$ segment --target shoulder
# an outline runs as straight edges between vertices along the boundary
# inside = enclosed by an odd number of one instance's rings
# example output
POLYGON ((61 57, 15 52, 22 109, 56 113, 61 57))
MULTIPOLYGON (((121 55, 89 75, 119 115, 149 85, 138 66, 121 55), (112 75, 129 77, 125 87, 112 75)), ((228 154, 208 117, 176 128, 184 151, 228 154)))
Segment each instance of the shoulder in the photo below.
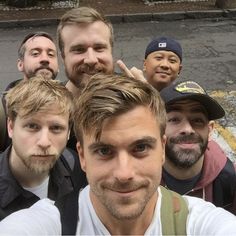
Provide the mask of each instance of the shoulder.
POLYGON ((192 235, 236 235, 236 217, 232 214, 221 208, 215 206, 211 203, 199 198, 187 196, 183 196, 188 205, 189 213, 187 223, 187 234, 192 235))
POLYGON ((205 156, 209 156, 212 160, 213 156, 217 161, 218 162, 220 162, 225 163, 228 158, 227 157, 222 149, 218 143, 213 140, 212 140, 208 142, 208 144, 207 148, 205 152, 205 156))
POLYGON ((19 82, 23 80, 24 79, 19 79, 14 81, 10 83, 9 83, 5 90, 6 91, 7 91, 12 88, 16 86, 19 82))
POLYGON ((9 168, 8 165, 8 159, 9 153, 11 149, 11 147, 8 147, 6 150, 1 153, 0 154, 0 170, 2 170, 1 173, 5 172, 3 171, 9 168))
POLYGON ((54 205, 52 200, 47 199, 40 200, 29 208, 22 210, 16 212, 10 215, 0 222, 0 235, 61 235, 61 231, 60 214, 58 210, 54 205))

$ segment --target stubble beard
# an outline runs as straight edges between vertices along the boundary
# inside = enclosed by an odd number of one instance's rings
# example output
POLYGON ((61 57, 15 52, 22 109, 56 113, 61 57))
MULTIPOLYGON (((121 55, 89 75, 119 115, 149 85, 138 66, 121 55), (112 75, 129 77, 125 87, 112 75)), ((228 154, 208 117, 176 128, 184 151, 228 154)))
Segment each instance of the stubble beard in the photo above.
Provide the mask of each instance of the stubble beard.
POLYGON ((85 65, 75 65, 72 69, 71 73, 65 66, 65 73, 67 77, 74 85, 76 87, 81 91, 84 89, 92 76, 99 73, 108 74, 110 74, 114 71, 109 71, 105 68, 107 67, 97 65, 93 66, 85 65))
POLYGON ((37 156, 39 156, 40 154, 35 154, 30 155, 22 157, 21 155, 18 155, 23 163, 26 167, 29 170, 36 174, 42 174, 47 173, 52 169, 59 157, 59 155, 57 154, 50 154, 43 153, 45 154, 41 154, 41 155, 48 155, 48 157, 44 157, 45 159, 46 160, 39 159, 41 160, 37 160, 37 156))
MULTIPOLYGON (((132 220, 136 219, 141 216, 144 211, 145 208, 150 200, 153 196, 156 191, 157 193, 157 189, 159 185, 155 182, 154 184, 150 184, 150 183, 145 181, 145 182, 137 184, 131 183, 133 184, 129 184, 129 189, 133 189, 141 187, 143 184, 143 188, 142 191, 145 191, 145 196, 138 200, 136 199, 134 200, 129 198, 125 198, 117 200, 112 199, 111 197, 107 196, 106 192, 109 192, 110 187, 113 188, 111 184, 106 184, 103 186, 99 186, 99 188, 94 184, 90 184, 91 191, 92 191, 94 195, 98 198, 98 200, 113 217, 118 220, 132 220), (130 207, 131 209, 130 208, 126 213, 126 209, 130 207)), ((119 184, 115 184, 115 186, 119 186, 119 184)))

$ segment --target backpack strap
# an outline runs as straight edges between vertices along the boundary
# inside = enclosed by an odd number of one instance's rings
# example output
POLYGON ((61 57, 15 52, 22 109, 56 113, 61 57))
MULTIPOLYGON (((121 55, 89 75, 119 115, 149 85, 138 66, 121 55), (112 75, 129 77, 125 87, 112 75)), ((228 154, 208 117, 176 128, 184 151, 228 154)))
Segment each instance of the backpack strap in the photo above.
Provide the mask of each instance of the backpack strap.
POLYGON ((186 230, 186 225, 188 213, 188 207, 186 202, 182 196, 177 193, 167 189, 165 187, 161 186, 160 185, 162 195, 161 212, 162 231, 162 235, 187 235, 186 230))
POLYGON ((6 116, 4 107, 3 102, 2 98, 1 100, 0 98, 0 152, 3 151, 4 151, 5 146, 6 130, 6 116))

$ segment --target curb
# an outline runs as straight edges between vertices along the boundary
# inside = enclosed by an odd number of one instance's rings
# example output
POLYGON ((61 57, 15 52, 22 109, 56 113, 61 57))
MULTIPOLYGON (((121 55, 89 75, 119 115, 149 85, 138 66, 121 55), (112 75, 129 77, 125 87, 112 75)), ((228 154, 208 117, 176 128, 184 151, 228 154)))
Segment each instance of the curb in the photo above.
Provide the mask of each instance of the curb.
MULTIPOLYGON (((236 8, 234 9, 211 10, 199 11, 183 11, 173 12, 151 13, 145 13, 123 14, 116 14, 106 15, 111 22, 112 23, 130 23, 134 22, 157 21, 173 21, 177 20, 198 19, 204 19, 209 18, 218 19, 223 19, 225 18, 232 19, 236 18, 236 8)), ((0 28, 28 27, 43 26, 52 25, 56 25, 60 22, 58 18, 46 18, 44 19, 28 19, 20 20, 0 21, 0 28)))

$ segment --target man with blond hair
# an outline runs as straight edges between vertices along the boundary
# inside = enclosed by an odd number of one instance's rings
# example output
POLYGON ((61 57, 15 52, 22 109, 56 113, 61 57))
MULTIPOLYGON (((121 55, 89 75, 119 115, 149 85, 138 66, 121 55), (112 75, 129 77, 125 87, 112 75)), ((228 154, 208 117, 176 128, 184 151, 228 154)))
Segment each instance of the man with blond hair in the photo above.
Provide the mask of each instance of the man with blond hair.
POLYGON ((66 73, 68 80, 65 86, 75 95, 79 95, 81 91, 92 75, 102 72, 107 74, 112 73, 114 69, 112 53, 113 43, 113 29, 111 23, 101 14, 92 8, 86 7, 81 7, 70 10, 61 17, 57 30, 57 34, 59 47, 64 64, 66 73))
POLYGON ((72 115, 74 111, 73 99, 71 94, 59 81, 51 80, 40 77, 34 77, 29 80, 22 80, 7 93, 6 97, 7 117, 8 115, 7 126, 9 136, 12 140, 12 144, 0 155, 0 220, 18 210, 26 208, 32 205, 40 199, 48 197, 53 200, 59 200, 77 189, 79 181, 76 177, 80 169, 77 169, 78 164, 78 160, 73 157, 69 150, 64 151, 68 140, 72 123, 72 115))

